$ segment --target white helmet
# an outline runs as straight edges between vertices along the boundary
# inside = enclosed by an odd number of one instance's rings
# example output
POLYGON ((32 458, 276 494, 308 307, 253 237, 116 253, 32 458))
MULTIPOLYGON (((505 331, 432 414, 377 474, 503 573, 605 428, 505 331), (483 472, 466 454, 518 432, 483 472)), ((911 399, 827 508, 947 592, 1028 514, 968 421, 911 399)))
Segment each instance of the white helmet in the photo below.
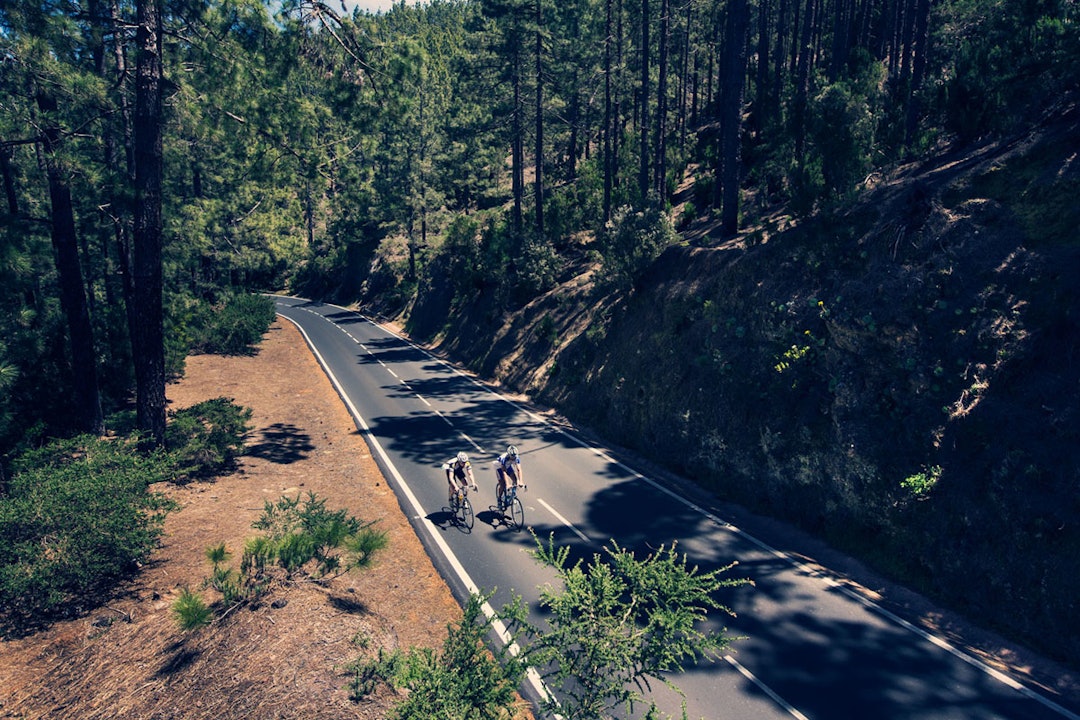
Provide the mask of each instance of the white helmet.
POLYGON ((506 452, 509 457, 516 459, 519 454, 517 448, 513 445, 509 445, 506 452))
POLYGON ((468 462, 468 455, 464 452, 459 452, 457 456, 457 461, 463 464, 468 462))

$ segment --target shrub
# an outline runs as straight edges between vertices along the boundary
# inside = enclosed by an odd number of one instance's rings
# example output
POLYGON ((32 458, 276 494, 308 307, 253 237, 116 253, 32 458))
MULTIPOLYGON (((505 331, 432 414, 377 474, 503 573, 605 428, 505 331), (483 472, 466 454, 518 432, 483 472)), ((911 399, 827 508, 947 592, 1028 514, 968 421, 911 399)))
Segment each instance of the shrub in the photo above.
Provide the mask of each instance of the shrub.
POLYGON ((60 617, 82 614, 110 595, 117 583, 133 574, 155 548, 170 504, 159 494, 148 492, 148 485, 165 478, 171 465, 163 454, 141 455, 134 440, 105 439, 82 435, 23 455, 15 461, 7 497, 0 498, 0 545, 6 549, 0 559, 0 628, 6 634, 20 634, 60 617))
POLYGON ((652 207, 644 211, 634 211, 626 206, 616 211, 604 234, 603 267, 607 282, 620 289, 628 290, 664 249, 676 242, 678 238, 666 213, 660 207, 652 207))
MULTIPOLYGON (((274 582, 287 582, 299 573, 306 572, 309 578, 322 580, 353 568, 369 566, 374 553, 388 545, 387 533, 373 529, 374 522, 363 522, 343 510, 331 511, 326 508, 325 501, 310 492, 306 499, 282 497, 277 503, 266 502, 263 513, 253 525, 267 534, 246 540, 238 571, 226 565, 231 556, 223 543, 208 548, 205 555, 212 566, 211 576, 203 583, 221 594, 221 604, 226 612, 239 605, 256 601, 267 593, 274 582)), ((174 617, 182 628, 189 629, 200 626, 189 619, 197 613, 189 607, 196 605, 191 599, 181 596, 173 605, 174 617)))
POLYGON ((734 564, 704 572, 670 547, 661 546, 643 560, 613 542, 605 548, 606 558, 595 553, 590 563, 569 563, 569 546, 556 547, 551 538, 546 545, 537 540, 536 559, 558 572, 560 582, 541 591, 540 606, 547 618, 546 627, 531 629, 535 640, 526 647, 530 664, 542 669, 543 679, 563 691, 560 701, 548 700, 544 708, 568 718, 606 718, 621 705, 631 712, 639 703, 649 705, 647 717, 655 716, 656 708, 641 693, 653 680, 675 688, 668 675, 702 658, 716 659, 732 640, 724 631, 701 628, 710 613, 734 614, 713 597, 718 590, 746 584, 747 580, 720 578, 734 564))
POLYGON ((197 345, 194 349, 209 353, 225 355, 235 355, 250 354, 274 321, 275 315, 273 300, 262 295, 242 294, 228 296, 224 302, 215 307, 201 336, 196 338, 197 345))
POLYGON ((235 404, 230 398, 216 398, 170 413, 170 421, 166 428, 166 442, 175 463, 176 474, 173 480, 180 483, 217 474, 231 466, 244 449, 244 438, 249 428, 248 422, 252 415, 252 411, 235 404))
POLYGON ((906 478, 900 483, 901 487, 916 499, 921 500, 928 498, 931 492, 941 479, 943 471, 940 466, 935 465, 927 468, 906 478))
POLYGON ((276 317, 272 298, 260 295, 227 293, 215 302, 189 298, 175 298, 168 311, 166 343, 169 357, 174 359, 169 362, 169 369, 176 374, 183 369, 182 355, 187 352, 229 355, 250 355, 276 317))
POLYGON ((385 547, 388 541, 385 533, 374 529, 374 522, 364 522, 342 510, 330 511, 326 506, 326 501, 312 492, 304 499, 283 497, 275 504, 266 501, 263 513, 252 527, 267 531, 267 541, 272 544, 275 561, 290 575, 310 563, 315 563, 312 572, 316 577, 342 571, 341 553, 344 549, 346 557, 344 570, 368 565, 376 551, 385 547))
POLYGON ((396 720, 426 720, 433 717, 469 718, 498 720, 514 718, 515 690, 524 677, 525 667, 521 659, 513 655, 503 645, 494 656, 485 646, 484 639, 491 630, 491 621, 483 614, 482 607, 487 598, 473 594, 467 603, 460 623, 450 628, 441 652, 437 654, 427 649, 413 650, 406 656, 395 682, 408 690, 408 697, 395 708, 391 716, 396 720))
POLYGON ((211 609, 207 606, 202 597, 184 587, 172 607, 172 614, 182 629, 191 630, 208 625, 212 621, 213 615, 211 609))
MULTIPOLYGON (((380 650, 372 660, 361 658, 346 666, 350 674, 350 696, 359 701, 374 691, 381 682, 407 691, 407 697, 395 707, 390 716, 396 720, 426 720, 433 717, 508 720, 516 716, 516 689, 524 678, 525 662, 503 645, 494 652, 488 650, 483 641, 492 630, 492 620, 483 613, 483 606, 490 597, 473 594, 466 604, 461 622, 448 626, 448 634, 440 653, 428 648, 412 648, 406 653, 397 651, 387 654, 380 650)), ((505 610, 505 618, 515 625, 524 618, 524 607, 517 601, 505 610)))

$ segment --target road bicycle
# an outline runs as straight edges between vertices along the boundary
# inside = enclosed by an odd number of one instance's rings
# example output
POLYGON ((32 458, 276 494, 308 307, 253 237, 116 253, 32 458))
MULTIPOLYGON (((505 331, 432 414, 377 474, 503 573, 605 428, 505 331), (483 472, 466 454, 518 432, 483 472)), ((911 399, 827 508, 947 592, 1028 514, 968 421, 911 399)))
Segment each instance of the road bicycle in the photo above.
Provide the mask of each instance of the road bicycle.
POLYGON ((455 523, 470 530, 474 527, 475 517, 472 504, 468 496, 467 489, 463 486, 458 486, 457 490, 450 498, 450 509, 455 523))
POLYGON ((516 530, 524 526, 524 509, 518 494, 518 490, 525 490, 526 485, 509 485, 501 496, 497 500, 497 510, 505 517, 508 511, 512 523, 516 530))

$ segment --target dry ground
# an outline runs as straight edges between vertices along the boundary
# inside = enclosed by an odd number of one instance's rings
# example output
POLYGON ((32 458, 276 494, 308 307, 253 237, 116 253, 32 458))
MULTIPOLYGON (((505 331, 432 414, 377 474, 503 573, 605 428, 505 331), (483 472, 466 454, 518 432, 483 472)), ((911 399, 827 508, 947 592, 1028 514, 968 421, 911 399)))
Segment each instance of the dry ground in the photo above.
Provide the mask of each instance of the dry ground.
POLYGON ((345 409, 293 325, 278 319, 253 357, 189 357, 185 378, 166 389, 171 410, 223 395, 254 411, 247 452, 236 472, 213 482, 160 488, 181 505, 167 520, 162 546, 134 583, 119 596, 85 618, 64 622, 28 638, 0 643, 0 718, 127 719, 384 718, 394 698, 386 688, 360 703, 350 700, 344 664, 378 648, 439 647, 449 623, 460 617, 460 609, 424 551, 345 409), (259 608, 241 608, 216 625, 191 633, 180 632, 169 613, 180 588, 198 589, 210 570, 203 554, 207 547, 224 541, 236 558, 266 502, 311 491, 326 499, 329 509, 344 508, 363 520, 377 519, 391 542, 370 568, 342 575, 325 588, 309 584, 276 590, 259 608))

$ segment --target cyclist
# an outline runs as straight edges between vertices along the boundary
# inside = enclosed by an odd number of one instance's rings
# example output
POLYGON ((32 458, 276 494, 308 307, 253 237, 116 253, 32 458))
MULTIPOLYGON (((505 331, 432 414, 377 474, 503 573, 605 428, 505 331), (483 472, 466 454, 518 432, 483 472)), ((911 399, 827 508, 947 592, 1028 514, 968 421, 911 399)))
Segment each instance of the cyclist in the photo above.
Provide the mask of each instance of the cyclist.
POLYGON ((521 459, 517 448, 513 445, 509 445, 505 453, 499 455, 495 462, 495 471, 497 476, 496 495, 497 503, 501 508, 503 495, 506 489, 507 476, 513 481, 513 487, 523 486, 523 471, 521 459))
POLYGON ((472 467, 467 454, 460 451, 455 458, 442 465, 446 473, 449 491, 449 497, 451 504, 459 488, 463 490, 468 486, 476 490, 476 484, 473 475, 472 467))

